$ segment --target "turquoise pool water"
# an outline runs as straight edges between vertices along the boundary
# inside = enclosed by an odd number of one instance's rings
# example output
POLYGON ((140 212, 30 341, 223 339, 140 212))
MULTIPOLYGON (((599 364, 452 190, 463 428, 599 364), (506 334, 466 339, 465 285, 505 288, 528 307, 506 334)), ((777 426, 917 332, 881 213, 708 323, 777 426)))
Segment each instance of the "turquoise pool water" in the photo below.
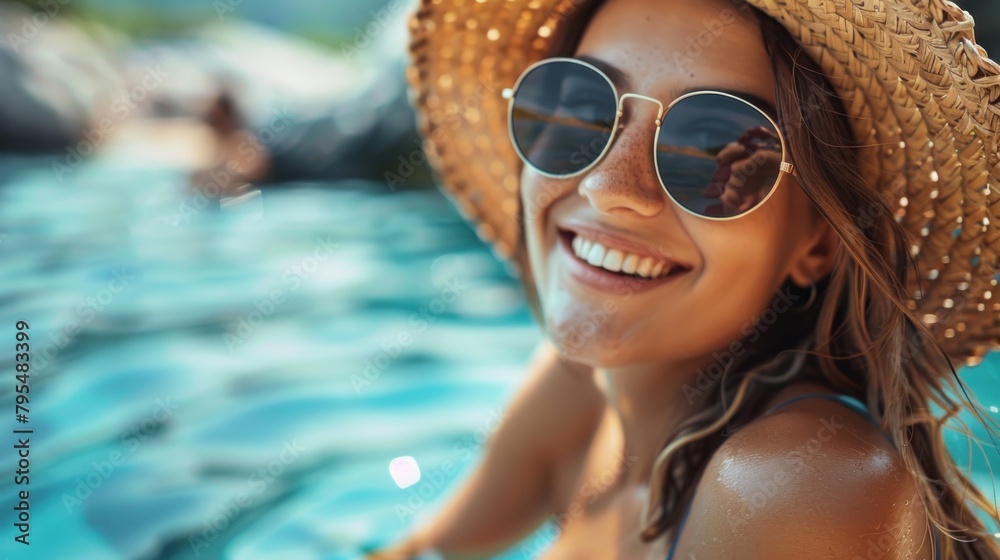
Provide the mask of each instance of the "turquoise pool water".
MULTIPOLYGON (((436 191, 387 193, 384 185, 358 182, 292 185, 265 194, 263 215, 199 210, 200 200, 184 191, 184 175, 177 171, 134 168, 114 162, 91 162, 58 181, 44 160, 0 161, 0 325, 3 371, 13 371, 14 321, 28 320, 33 343, 29 423, 14 424, 13 379, 0 384, 5 431, 0 467, 7 474, 17 469, 10 428, 31 427, 30 548, 13 544, 12 509, 17 488, 8 474, 0 482, 3 557, 50 559, 220 559, 307 558, 358 559, 363 548, 393 540, 429 511, 469 472, 516 385, 539 336, 515 284, 436 191), (422 484, 401 491, 389 476, 388 461, 402 455, 414 456, 422 470, 422 484)), ((995 357, 963 376, 986 404, 1000 403, 1000 360, 995 357)), ((550 524, 503 558, 529 558, 552 539, 550 524)), ((973 464, 978 482, 989 484, 983 461, 973 464)), ((964 460, 959 439, 952 448, 964 460)))

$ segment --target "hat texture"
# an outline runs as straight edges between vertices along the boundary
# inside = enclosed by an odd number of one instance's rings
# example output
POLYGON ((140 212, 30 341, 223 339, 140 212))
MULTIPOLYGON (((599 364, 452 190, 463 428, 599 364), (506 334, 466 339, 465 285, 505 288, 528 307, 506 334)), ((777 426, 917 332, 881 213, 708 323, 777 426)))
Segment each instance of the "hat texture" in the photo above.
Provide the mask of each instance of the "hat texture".
MULTIPOLYGON (((863 176, 884 197, 908 236, 919 275, 910 278, 908 306, 921 318, 956 365, 977 365, 989 351, 1000 348, 1000 148, 1000 68, 975 41, 972 16, 947 0, 745 0, 782 24, 822 68, 847 109, 852 131, 861 146, 863 176)), ((530 278, 524 278, 527 259, 519 240, 519 179, 522 165, 510 141, 507 126, 507 101, 501 95, 531 63, 555 55, 564 29, 592 0, 422 0, 409 19, 411 60, 407 75, 429 159, 450 199, 498 257, 533 290, 530 278)))

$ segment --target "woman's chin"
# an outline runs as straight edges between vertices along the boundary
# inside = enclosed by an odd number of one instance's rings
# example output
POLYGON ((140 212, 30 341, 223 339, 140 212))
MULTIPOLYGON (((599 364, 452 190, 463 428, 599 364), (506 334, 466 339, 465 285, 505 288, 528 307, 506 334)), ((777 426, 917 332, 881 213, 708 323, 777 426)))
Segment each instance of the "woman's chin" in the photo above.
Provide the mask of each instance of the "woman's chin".
MULTIPOLYGON (((593 368, 610 368, 621 367, 637 361, 630 356, 623 355, 622 348, 611 347, 593 335, 589 337, 577 335, 573 332, 553 335, 551 329, 548 338, 550 342, 559 352, 561 359, 593 368)), ((625 344, 624 350, 631 350, 629 346, 625 344)))

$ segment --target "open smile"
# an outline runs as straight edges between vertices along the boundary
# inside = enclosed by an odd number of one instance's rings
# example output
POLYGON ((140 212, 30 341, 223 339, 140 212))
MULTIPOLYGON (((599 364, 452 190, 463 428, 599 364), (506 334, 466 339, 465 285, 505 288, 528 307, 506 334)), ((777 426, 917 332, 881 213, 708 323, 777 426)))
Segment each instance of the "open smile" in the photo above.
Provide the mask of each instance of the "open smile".
POLYGON ((624 246, 600 234, 559 228, 558 233, 561 257, 570 275, 581 283, 603 291, 613 290, 617 292, 647 290, 667 283, 691 270, 689 265, 669 259, 662 255, 655 255, 637 248, 624 246))

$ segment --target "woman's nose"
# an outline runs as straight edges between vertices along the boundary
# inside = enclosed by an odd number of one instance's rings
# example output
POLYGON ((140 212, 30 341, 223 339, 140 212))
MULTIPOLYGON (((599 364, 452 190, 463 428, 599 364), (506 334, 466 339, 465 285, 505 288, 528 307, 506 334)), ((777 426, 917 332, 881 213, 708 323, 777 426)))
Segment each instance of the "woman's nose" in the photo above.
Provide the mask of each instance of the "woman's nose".
POLYGON ((578 187, 578 192, 587 199, 596 210, 608 214, 631 213, 644 217, 653 217, 663 211, 669 202, 657 176, 653 160, 657 111, 656 104, 632 99, 631 106, 624 109, 624 114, 619 120, 619 126, 603 156, 592 169, 585 174, 578 187))

